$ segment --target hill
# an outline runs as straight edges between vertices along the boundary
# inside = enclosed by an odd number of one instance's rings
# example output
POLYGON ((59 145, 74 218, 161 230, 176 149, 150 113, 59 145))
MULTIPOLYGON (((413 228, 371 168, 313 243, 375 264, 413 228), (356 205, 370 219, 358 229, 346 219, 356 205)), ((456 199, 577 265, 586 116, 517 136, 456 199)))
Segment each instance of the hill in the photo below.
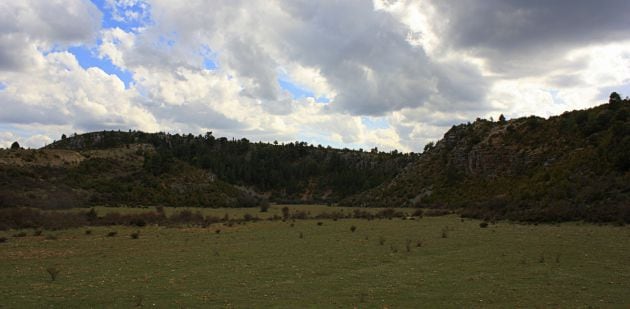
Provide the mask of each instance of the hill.
POLYGON ((436 145, 429 144, 420 158, 393 179, 365 192, 342 200, 340 204, 346 206, 373 207, 421 207, 444 208, 460 211, 463 215, 487 219, 502 218, 526 221, 556 221, 577 220, 630 222, 630 102, 611 95, 611 101, 607 104, 586 110, 569 112, 547 119, 531 117, 495 122, 479 119, 473 123, 453 126, 436 145))
MULTIPOLYGON (((210 132, 202 136, 156 133, 108 131, 101 131, 66 137, 38 151, 21 150, 17 152, 7 151, 5 169, 9 167, 19 170, 28 170, 35 175, 55 173, 66 174, 82 180, 68 185, 72 192, 83 190, 86 182, 98 184, 100 198, 91 197, 92 202, 106 202, 111 199, 114 203, 143 205, 159 203, 192 206, 218 207, 233 203, 221 202, 224 198, 217 199, 191 197, 187 191, 210 182, 214 188, 220 183, 222 189, 203 189, 213 194, 231 191, 227 195, 232 199, 237 192, 245 192, 259 200, 295 203, 330 203, 371 188, 392 178, 415 158, 415 154, 385 153, 374 150, 368 152, 309 145, 299 142, 285 144, 251 143, 247 139, 235 140, 214 137, 210 132), (52 161, 55 153, 73 154, 74 163, 60 166, 52 161), (34 167, 25 165, 20 157, 37 157, 45 166, 34 167), (162 183, 167 183, 169 188, 177 188, 184 196, 174 193, 164 196, 162 183)), ((6 177, 7 181, 18 184, 17 180, 6 177)))
POLYGON ((212 174, 180 161, 169 162, 169 168, 156 173, 146 166, 145 157, 152 157, 156 155, 155 148, 144 143, 124 146, 98 150, 88 150, 80 151, 53 149, 29 150, 0 150, 0 207, 25 206, 41 208, 61 208, 82 207, 96 205, 124 205, 135 206, 158 205, 212 207, 228 207, 257 206, 263 200, 247 192, 217 179, 212 174))

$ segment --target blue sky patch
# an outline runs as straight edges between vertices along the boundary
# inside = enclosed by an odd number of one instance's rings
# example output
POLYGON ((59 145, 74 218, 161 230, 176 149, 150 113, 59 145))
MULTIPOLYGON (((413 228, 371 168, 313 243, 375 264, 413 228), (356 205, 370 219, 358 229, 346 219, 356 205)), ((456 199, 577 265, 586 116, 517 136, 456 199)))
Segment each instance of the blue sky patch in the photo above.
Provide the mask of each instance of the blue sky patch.
POLYGON ((4 91, 5 90, 7 86, 6 83, 2 82, 0 82, 0 91, 4 91))
POLYGON ((102 28, 115 28, 117 27, 126 31, 127 32, 135 32, 137 28, 144 27, 153 24, 150 13, 150 8, 149 4, 142 1, 131 6, 125 7, 112 7, 106 3, 106 0, 91 0, 99 9, 103 13, 102 28), (136 14, 136 18, 124 15, 125 13, 136 14))
POLYGON ((287 91, 292 95, 294 99, 298 99, 310 97, 313 97, 317 103, 329 103, 330 99, 326 97, 315 97, 314 92, 308 89, 299 86, 285 79, 278 78, 278 82, 281 88, 287 91))
POLYGON ((74 55, 77 59, 80 65, 85 69, 92 67, 97 67, 109 74, 114 74, 124 82, 126 88, 128 88, 133 80, 133 77, 131 73, 125 70, 122 70, 113 64, 110 59, 104 58, 99 58, 96 54, 95 50, 91 50, 85 46, 70 47, 68 51, 74 55))
POLYGON ((390 127, 388 120, 384 117, 374 117, 362 116, 361 119, 362 124, 369 128, 370 129, 386 129, 390 127))

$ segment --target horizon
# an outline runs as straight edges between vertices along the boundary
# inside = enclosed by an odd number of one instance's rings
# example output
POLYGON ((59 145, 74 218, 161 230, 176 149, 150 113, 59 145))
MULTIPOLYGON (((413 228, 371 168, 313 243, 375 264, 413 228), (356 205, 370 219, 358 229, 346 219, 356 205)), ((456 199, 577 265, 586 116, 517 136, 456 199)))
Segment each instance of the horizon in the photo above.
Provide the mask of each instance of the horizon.
POLYGON ((184 3, 156 0, 66 0, 63 5, 34 0, 0 4, 0 105, 0 147, 7 148, 16 140, 22 147, 39 148, 72 133, 117 130, 199 135, 209 131, 220 137, 284 143, 297 141, 343 149, 373 149, 419 153, 428 142, 437 142, 450 127, 479 118, 497 118, 501 114, 510 119, 533 115, 546 118, 566 112, 601 105, 613 90, 624 96, 630 94, 630 22, 630 2, 619 0, 539 3, 504 0, 443 3, 436 1, 406 1, 282 2, 238 3, 227 1, 184 3))

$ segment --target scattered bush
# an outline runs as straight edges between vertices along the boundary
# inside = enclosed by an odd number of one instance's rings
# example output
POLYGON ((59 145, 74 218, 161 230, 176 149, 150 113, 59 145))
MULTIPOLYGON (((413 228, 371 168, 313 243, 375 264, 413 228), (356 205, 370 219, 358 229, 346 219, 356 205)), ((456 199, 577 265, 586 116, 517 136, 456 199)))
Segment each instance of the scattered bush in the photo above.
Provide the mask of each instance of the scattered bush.
POLYGON ((318 226, 322 226, 323 224, 324 223, 320 221, 318 222, 317 223, 318 226))
POLYGON ((105 236, 109 237, 113 237, 117 235, 117 232, 116 231, 112 231, 106 234, 108 235, 105 236))
POLYGON ((355 232, 357 228, 356 229, 356 225, 355 227, 354 225, 350 227, 351 232, 355 232))
POLYGON ((422 218, 424 214, 424 211, 421 209, 416 209, 412 214, 412 216, 422 218))
POLYGON ((303 235, 304 236, 302 232, 299 232, 299 238, 302 239, 303 239, 303 235))
POLYGON ((85 235, 91 235, 92 234, 92 230, 91 230, 87 229, 89 230, 85 230, 84 234, 85 232, 85 235))
POLYGON ((381 246, 385 244, 385 240, 382 236, 380 237, 379 238, 379 243, 381 246))
POLYGON ((266 202, 261 202, 260 207, 260 212, 267 212, 270 207, 269 203, 265 201, 266 202))
POLYGON ((485 222, 482 222, 478 225, 482 228, 487 228, 488 226, 488 222, 484 221, 485 222))
POLYGON ((407 240, 406 242, 405 249, 406 247, 406 252, 410 252, 411 250, 411 240, 407 240))
POLYGON ((390 245, 390 249, 392 253, 397 253, 398 251, 398 250, 394 245, 390 245))
POLYGON ((42 230, 35 230, 33 234, 33 236, 41 236, 42 234, 42 230))
POLYGON ((5 237, 0 237, 0 243, 4 243, 7 242, 8 239, 5 237))
POLYGON ((57 236, 50 234, 46 236, 45 239, 48 240, 57 240, 57 236))
POLYGON ((46 270, 49 275, 51 279, 51 281, 55 281, 59 273, 59 270, 53 267, 50 267, 46 268, 46 270))
POLYGON ((219 229, 215 230, 216 235, 217 234, 220 234, 222 232, 220 231, 222 230, 219 229))
POLYGON ((285 220, 289 218, 289 208, 285 206, 281 209, 284 221, 285 220))
POLYGON ((139 231, 137 231, 133 233, 129 236, 133 239, 138 239, 140 234, 139 231))
POLYGON ((23 237, 27 236, 27 233, 25 232, 20 232, 12 235, 14 236, 12 237, 23 237))

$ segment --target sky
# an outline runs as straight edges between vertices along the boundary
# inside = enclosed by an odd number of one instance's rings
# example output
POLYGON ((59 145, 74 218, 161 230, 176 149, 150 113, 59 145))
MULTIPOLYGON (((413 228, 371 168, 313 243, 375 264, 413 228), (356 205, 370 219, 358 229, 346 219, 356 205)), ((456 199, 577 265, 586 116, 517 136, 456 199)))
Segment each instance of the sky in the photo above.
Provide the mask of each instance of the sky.
POLYGON ((546 117, 605 103, 611 91, 617 91, 624 97, 630 94, 630 0, 470 0, 464 1, 406 0, 278 0, 258 1, 236 0, 52 0, 0 1, 0 147, 9 147, 15 140, 25 147, 39 148, 56 140, 62 135, 102 130, 130 130, 202 134, 211 130, 214 135, 269 142, 303 142, 339 147, 420 152, 429 141, 438 141, 452 125, 505 114, 507 119, 531 115, 546 117))

